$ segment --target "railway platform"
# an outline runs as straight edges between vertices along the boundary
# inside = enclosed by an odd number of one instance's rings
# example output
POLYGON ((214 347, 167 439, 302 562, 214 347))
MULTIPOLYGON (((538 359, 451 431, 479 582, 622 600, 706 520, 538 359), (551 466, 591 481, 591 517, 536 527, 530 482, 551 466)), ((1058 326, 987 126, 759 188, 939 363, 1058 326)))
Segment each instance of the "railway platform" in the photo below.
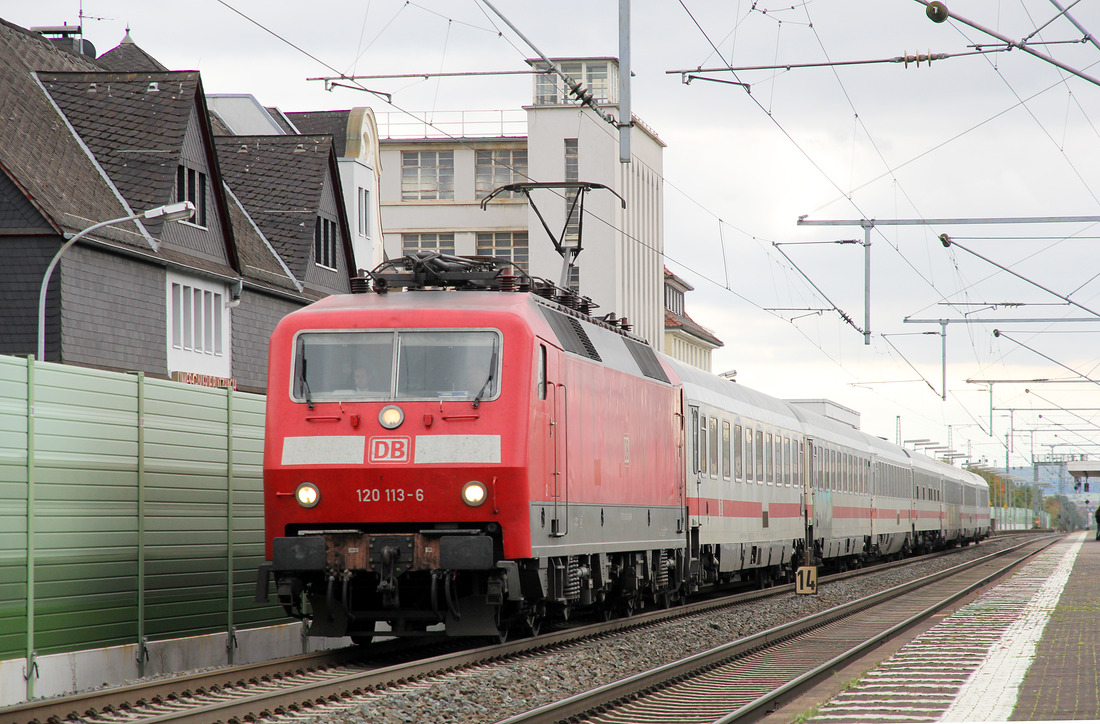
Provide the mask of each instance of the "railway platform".
POLYGON ((837 673, 832 680, 764 718, 767 723, 802 721, 814 724, 843 724, 854 722, 999 722, 1100 721, 1100 543, 1090 531, 1069 534, 1031 559, 1018 570, 920 627, 837 673))

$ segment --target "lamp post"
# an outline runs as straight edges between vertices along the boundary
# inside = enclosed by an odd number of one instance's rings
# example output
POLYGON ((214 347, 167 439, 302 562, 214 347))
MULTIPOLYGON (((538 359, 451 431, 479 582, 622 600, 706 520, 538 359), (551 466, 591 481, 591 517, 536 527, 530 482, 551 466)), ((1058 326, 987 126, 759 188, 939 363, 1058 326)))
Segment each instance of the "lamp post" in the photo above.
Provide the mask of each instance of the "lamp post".
POLYGON ((37 360, 45 360, 45 311, 47 290, 50 278, 63 253, 81 238, 91 232, 106 226, 143 218, 149 220, 177 221, 191 218, 196 210, 194 204, 188 200, 158 207, 139 213, 98 223, 84 229, 71 237, 56 253, 48 266, 41 283, 38 310, 37 360))

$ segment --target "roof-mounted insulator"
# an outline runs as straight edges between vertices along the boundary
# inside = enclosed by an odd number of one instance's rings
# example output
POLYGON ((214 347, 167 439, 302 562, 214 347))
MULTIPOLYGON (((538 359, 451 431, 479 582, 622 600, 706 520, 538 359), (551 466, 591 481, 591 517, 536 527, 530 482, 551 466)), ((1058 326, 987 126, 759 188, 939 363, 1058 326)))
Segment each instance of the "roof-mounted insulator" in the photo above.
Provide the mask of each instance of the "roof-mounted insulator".
POLYGON ((352 277, 350 280, 350 291, 354 294, 363 294, 371 292, 371 278, 367 275, 362 274, 352 277))

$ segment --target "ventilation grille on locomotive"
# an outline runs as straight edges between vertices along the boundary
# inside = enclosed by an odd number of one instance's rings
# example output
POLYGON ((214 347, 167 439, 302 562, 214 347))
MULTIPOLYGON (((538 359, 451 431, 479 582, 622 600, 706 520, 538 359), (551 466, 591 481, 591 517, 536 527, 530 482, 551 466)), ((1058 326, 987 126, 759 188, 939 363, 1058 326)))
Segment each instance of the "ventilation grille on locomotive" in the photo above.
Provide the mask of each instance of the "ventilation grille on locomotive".
POLYGON ((547 321, 553 329, 560 343, 566 351, 598 361, 602 360, 596 349, 579 321, 562 313, 544 306, 540 308, 547 321))
POLYGON ((627 347, 637 363, 643 375, 668 384, 669 380, 660 364, 654 351, 651 347, 644 345, 629 338, 624 338, 627 347))

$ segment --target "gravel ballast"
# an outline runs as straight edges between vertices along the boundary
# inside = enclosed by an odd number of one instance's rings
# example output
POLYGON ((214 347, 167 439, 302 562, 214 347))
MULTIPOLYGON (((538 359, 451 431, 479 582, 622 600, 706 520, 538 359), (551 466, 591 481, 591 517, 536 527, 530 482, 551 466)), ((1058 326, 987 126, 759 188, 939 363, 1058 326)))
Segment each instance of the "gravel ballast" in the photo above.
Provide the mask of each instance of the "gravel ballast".
POLYGON ((698 615, 621 634, 555 652, 425 679, 410 687, 368 694, 338 710, 306 716, 301 713, 294 720, 322 724, 406 724, 411 722, 462 723, 494 722, 591 688, 610 683, 720 645, 992 553, 1018 542, 1011 539, 990 540, 935 559, 842 581, 820 585, 817 595, 801 596, 791 593, 725 610, 698 615))

